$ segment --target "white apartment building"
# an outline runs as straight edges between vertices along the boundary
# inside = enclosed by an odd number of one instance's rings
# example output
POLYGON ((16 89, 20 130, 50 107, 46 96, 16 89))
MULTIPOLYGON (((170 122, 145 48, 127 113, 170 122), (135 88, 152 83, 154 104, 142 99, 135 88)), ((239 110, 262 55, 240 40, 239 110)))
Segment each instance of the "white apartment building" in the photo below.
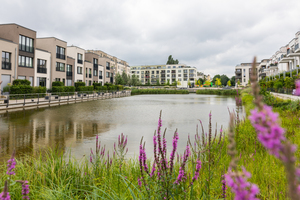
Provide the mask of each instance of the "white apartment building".
POLYGON ((197 72, 197 68, 188 66, 181 64, 176 64, 172 65, 155 65, 135 66, 131 66, 131 75, 135 75, 138 77, 142 84, 148 84, 146 83, 154 84, 152 85, 157 84, 157 80, 161 85, 169 82, 170 85, 176 81, 178 82, 178 87, 187 87, 189 82, 193 88, 195 84, 197 72))
POLYGON ((51 58, 51 53, 45 50, 37 49, 35 49, 35 57, 34 76, 36 79, 36 81, 34 81, 34 86, 38 86, 45 87, 48 89, 51 87, 50 82, 50 76, 51 58))
MULTIPOLYGON (((236 66, 235 69, 235 77, 236 87, 238 82, 239 81, 240 81, 240 85, 243 86, 247 86, 249 82, 251 74, 252 63, 241 63, 241 64, 236 66)), ((260 63, 257 63, 256 66, 256 71, 258 71, 258 66, 259 68, 260 63)))
POLYGON ((84 78, 84 66, 85 54, 85 50, 79 47, 75 46, 67 46, 67 56, 71 57, 75 59, 75 65, 73 70, 74 72, 74 76, 73 78, 74 82, 83 82, 84 78))

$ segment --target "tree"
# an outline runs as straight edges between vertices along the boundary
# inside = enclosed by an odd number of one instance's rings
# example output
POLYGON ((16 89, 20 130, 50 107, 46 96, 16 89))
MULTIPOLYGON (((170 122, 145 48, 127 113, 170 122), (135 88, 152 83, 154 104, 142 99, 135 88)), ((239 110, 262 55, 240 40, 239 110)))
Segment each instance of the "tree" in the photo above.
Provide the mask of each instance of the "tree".
POLYGON ((214 76, 212 82, 215 83, 217 78, 221 79, 221 76, 218 74, 214 76))
POLYGON ((138 85, 139 81, 136 75, 134 73, 131 78, 131 85, 135 86, 138 85))
POLYGON ((180 86, 181 85, 181 81, 178 81, 177 79, 177 85, 180 86))
POLYGON ((191 84, 189 79, 188 82, 188 86, 191 87, 191 84))
POLYGON ((224 75, 221 75, 220 79, 221 77, 221 83, 224 87, 225 85, 226 87, 228 80, 230 80, 227 76, 223 74, 224 75))
POLYGON ((170 80, 168 78, 167 81, 166 85, 170 85, 170 80))
POLYGON ((124 81, 122 77, 118 72, 115 77, 115 84, 118 85, 125 85, 124 81))
POLYGON ((232 82, 230 83, 234 85, 231 86, 235 86, 235 76, 232 76, 230 80, 232 82))
POLYGON ((239 87, 240 83, 241 85, 240 80, 238 80, 237 84, 239 87))
POLYGON ((129 85, 128 82, 128 77, 126 73, 125 72, 124 70, 122 73, 122 78, 124 82, 124 85, 129 85))
POLYGON ((211 86, 211 82, 208 80, 206 80, 204 84, 206 86, 211 86))
POLYGON ((159 80, 158 78, 156 81, 156 85, 159 86, 160 85, 159 80))
POLYGON ((227 86, 231 86, 231 81, 229 80, 228 79, 227 86))
POLYGON ((179 64, 179 61, 176 59, 175 61, 172 57, 172 56, 171 54, 168 58, 168 60, 166 64, 179 64))
POLYGON ((221 87, 221 79, 220 78, 216 78, 215 85, 219 87, 220 85, 221 87))

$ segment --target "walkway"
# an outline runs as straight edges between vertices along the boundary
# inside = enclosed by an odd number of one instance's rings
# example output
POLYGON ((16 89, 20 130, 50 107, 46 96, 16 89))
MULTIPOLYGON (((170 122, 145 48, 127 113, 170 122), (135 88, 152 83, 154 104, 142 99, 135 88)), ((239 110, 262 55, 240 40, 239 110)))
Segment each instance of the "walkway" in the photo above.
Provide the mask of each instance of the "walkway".
POLYGON ((278 93, 270 92, 273 96, 286 100, 300 100, 300 96, 296 96, 287 94, 278 93))

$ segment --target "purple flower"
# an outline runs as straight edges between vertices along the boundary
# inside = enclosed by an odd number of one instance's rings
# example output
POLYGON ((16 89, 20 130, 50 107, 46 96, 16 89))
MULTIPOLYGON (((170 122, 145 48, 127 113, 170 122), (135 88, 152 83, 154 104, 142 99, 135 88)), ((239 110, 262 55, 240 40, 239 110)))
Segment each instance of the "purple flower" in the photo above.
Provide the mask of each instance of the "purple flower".
POLYGON ((8 167, 7 172, 8 175, 15 175, 15 172, 11 170, 15 169, 16 163, 14 156, 15 158, 15 151, 14 151, 11 157, 7 162, 8 163, 7 166, 8 167))
POLYGON ((279 155, 282 150, 283 150, 283 146, 282 141, 286 140, 285 136, 284 135, 284 130, 278 123, 278 114, 273 112, 271 107, 264 105, 262 110, 260 111, 257 109, 251 111, 251 115, 249 118, 253 126, 256 130, 258 134, 258 140, 269 150, 270 154, 274 155, 278 158, 283 158, 279 155))
POLYGON ((29 199, 29 195, 28 197, 29 192, 29 188, 28 181, 24 181, 22 185, 22 193, 23 197, 21 198, 25 199, 29 199))
POLYGON ((153 162, 153 165, 152 170, 150 174, 150 178, 151 177, 155 174, 154 173, 156 170, 155 166, 156 166, 155 162, 153 162))
POLYGON ((0 192, 0 200, 10 200, 11 199, 8 191, 7 193, 2 192, 1 194, 0 192))
POLYGON ((142 185, 141 180, 142 179, 138 178, 138 184, 141 188, 142 185))
POLYGON ((295 95, 299 96, 300 94, 300 79, 299 79, 295 81, 295 85, 296 87, 295 91, 295 95))
POLYGON ((249 184, 251 183, 247 182, 247 179, 251 177, 251 174, 244 169, 243 168, 243 173, 235 173, 231 171, 226 174, 225 175, 225 179, 227 184, 231 189, 234 194, 235 192, 235 200, 258 200, 256 197, 256 196, 259 192, 259 188, 254 184, 249 184))
POLYGON ((201 168, 201 161, 199 160, 197 160, 197 162, 195 174, 193 178, 192 179, 192 183, 196 180, 197 180, 199 176, 199 172, 201 168))

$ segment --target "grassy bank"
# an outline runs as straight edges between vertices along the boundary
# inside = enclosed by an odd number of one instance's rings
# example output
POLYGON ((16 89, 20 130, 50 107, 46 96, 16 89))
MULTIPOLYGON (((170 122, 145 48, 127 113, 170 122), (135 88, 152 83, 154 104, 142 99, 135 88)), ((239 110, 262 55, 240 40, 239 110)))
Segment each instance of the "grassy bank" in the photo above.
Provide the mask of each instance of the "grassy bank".
POLYGON ((175 90, 159 89, 132 89, 131 94, 132 95, 149 94, 189 94, 188 90, 175 90))
MULTIPOLYGON (((212 131, 211 121, 208 126, 199 124, 198 132, 190 138, 196 138, 196 143, 190 142, 190 153, 185 166, 185 177, 179 185, 174 184, 178 177, 184 158, 183 152, 179 152, 183 157, 175 155, 173 171, 168 171, 162 178, 157 172, 151 177, 139 166, 143 165, 139 159, 123 159, 127 146, 117 145, 115 157, 111 152, 108 158, 108 152, 101 148, 93 149, 92 160, 88 155, 81 161, 75 160, 71 156, 66 158, 57 151, 50 151, 42 152, 36 156, 29 156, 17 161, 16 170, 16 176, 11 176, 12 180, 28 180, 30 185, 30 199, 164 199, 168 194, 168 199, 223 199, 222 180, 222 175, 227 172, 231 158, 227 154, 228 137, 219 137, 220 127, 212 131), (196 171, 197 159, 201 159, 201 168, 199 172, 199 178, 191 184, 196 171), (146 185, 141 181, 140 186, 138 180, 142 178, 141 171, 143 172, 146 185)), ((260 193, 257 197, 261 199, 287 199, 286 180, 284 168, 279 160, 269 154, 257 140, 256 132, 247 118, 238 125, 237 124, 235 137, 237 150, 239 157, 238 168, 245 167, 252 175, 249 181, 258 185, 260 189, 260 193)), ((274 109, 281 115, 282 127, 286 129, 286 137, 299 147, 300 139, 299 120, 300 114, 298 109, 292 110, 279 107, 274 109)), ((12 181, 9 190, 12 199, 21 199, 21 185, 12 181)), ((246 89, 241 95, 247 111, 253 108, 252 97, 246 89)), ((3 189, 4 182, 9 176, 5 174, 7 167, 5 163, 0 167, 1 173, 0 184, 3 189)), ((154 158, 147 158, 146 163, 150 173, 152 171, 154 158)), ((226 199, 233 199, 233 194, 227 189, 226 199)), ((171 152, 167 152, 165 157, 169 162, 171 152)), ((154 149, 153 144, 146 144, 146 148, 154 149)), ((299 159, 299 149, 295 154, 299 159)), ((167 145, 172 145, 170 140, 167 145)), ((200 115, 200 119, 206 117, 200 115)))
MULTIPOLYGON (((196 91, 196 94, 207 94, 222 95, 237 95, 237 90, 233 89, 228 90, 222 89, 200 89, 196 91)), ((238 91, 240 91, 239 89, 238 91)))

